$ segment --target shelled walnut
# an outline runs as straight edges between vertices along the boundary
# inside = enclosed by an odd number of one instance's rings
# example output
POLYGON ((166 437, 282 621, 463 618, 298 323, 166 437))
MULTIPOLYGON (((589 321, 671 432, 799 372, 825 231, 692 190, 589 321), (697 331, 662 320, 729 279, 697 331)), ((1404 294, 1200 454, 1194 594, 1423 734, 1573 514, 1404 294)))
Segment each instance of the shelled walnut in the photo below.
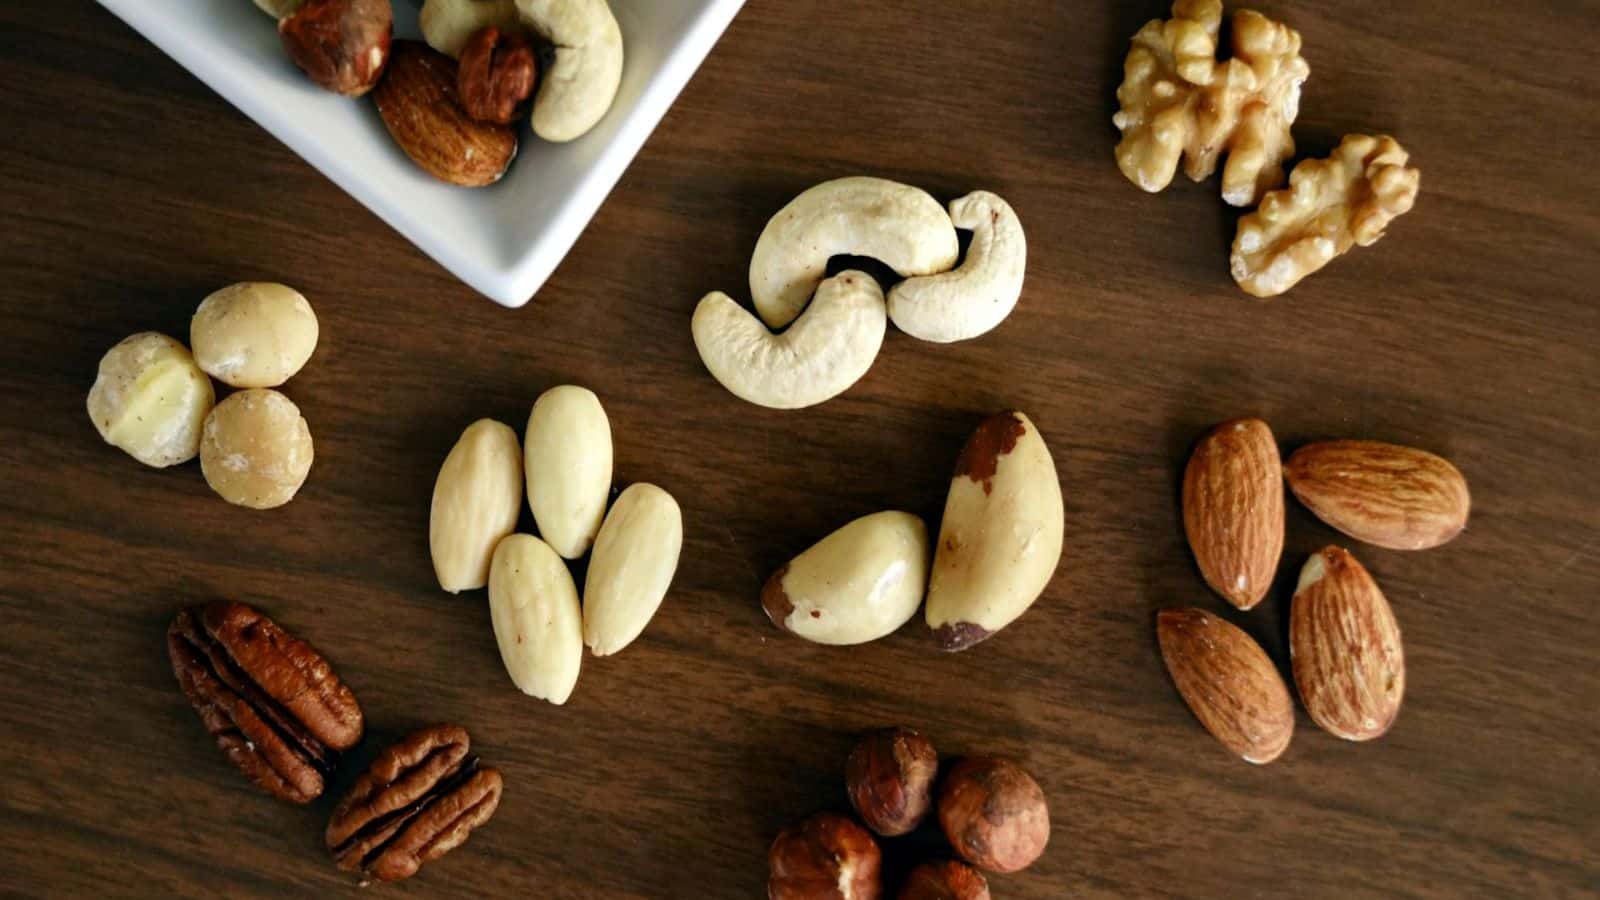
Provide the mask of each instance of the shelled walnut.
POLYGON ((1262 298, 1280 295, 1354 246, 1370 246, 1381 238, 1388 223, 1412 208, 1421 181, 1418 169, 1405 166, 1410 156, 1397 141, 1388 136, 1347 135, 1327 160, 1305 160, 1294 168, 1288 188, 1267 194, 1257 211, 1240 218, 1230 260, 1233 277, 1246 292, 1262 298))

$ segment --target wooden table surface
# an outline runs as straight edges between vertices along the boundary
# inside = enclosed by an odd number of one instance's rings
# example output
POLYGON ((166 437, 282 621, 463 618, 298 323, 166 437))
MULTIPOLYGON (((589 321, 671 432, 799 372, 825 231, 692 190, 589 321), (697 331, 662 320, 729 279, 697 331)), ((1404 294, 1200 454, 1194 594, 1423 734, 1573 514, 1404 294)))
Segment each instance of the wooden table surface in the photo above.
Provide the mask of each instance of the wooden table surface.
POLYGON ((1164 3, 751 0, 536 301, 511 312, 478 297, 96 4, 17 0, 0 5, 0 342, 0 893, 31 895, 335 895, 346 888, 319 844, 331 798, 297 809, 261 795, 224 761, 177 690, 162 647, 165 626, 180 605, 222 596, 255 603, 325 652, 358 695, 371 727, 355 763, 416 725, 459 721, 507 781, 501 812, 463 848, 383 895, 747 899, 763 895, 768 842, 784 824, 844 802, 840 771, 856 733, 892 722, 922 728, 948 756, 986 750, 1020 758, 1046 788, 1054 822, 1048 853, 1026 873, 992 879, 995 897, 1578 896, 1600 892, 1600 490, 1594 473, 1600 436, 1600 122, 1593 54, 1600 8, 1573 0, 1259 3, 1302 31, 1313 71, 1296 131, 1303 154, 1323 155, 1346 131, 1393 132, 1423 171, 1421 200, 1378 247, 1355 252, 1273 303, 1246 298, 1226 270, 1235 218, 1213 182, 1144 195, 1116 171, 1110 119, 1128 37, 1164 3), (1302 712, 1285 758, 1263 769, 1235 760, 1200 728, 1171 686, 1155 647, 1154 612, 1194 603, 1240 623, 1286 668, 1287 599, 1306 554, 1339 537, 1291 502, 1283 569, 1268 603, 1242 615, 1205 589, 1182 536, 1176 488, 1189 447, 1210 423, 1248 413, 1268 419, 1286 452, 1314 438, 1367 436, 1446 454, 1468 475, 1475 502, 1470 529, 1444 549, 1410 554, 1352 545, 1383 586, 1405 631, 1409 692, 1392 733, 1361 746, 1322 733, 1302 712), (642 639, 617 657, 588 660, 565 708, 521 696, 501 668, 482 591, 451 597, 435 587, 425 539, 436 467, 467 422, 490 415, 521 429, 536 394, 565 381, 597 390, 614 427, 618 480, 658 482, 682 502, 687 537, 673 591, 642 639), (691 308, 711 288, 743 293, 747 260, 765 218, 816 181, 864 172, 912 182, 946 199, 983 187, 1009 198, 1025 224, 1032 255, 1020 308, 993 334, 955 347, 924 344, 892 330, 873 370, 843 397, 802 413, 763 410, 732 398, 705 373, 688 334, 691 308), (1042 600, 1014 626, 967 653, 940 655, 920 619, 874 645, 830 649, 779 635, 756 602, 767 573, 839 525, 866 512, 903 507, 937 523, 955 454, 982 415, 1009 406, 1031 413, 1054 452, 1067 502, 1065 559, 1042 600), (286 280, 310 296, 323 326, 317 355, 287 389, 309 419, 318 455, 296 501, 265 514, 223 504, 194 466, 149 470, 99 440, 83 409, 99 356, 128 333, 154 328, 184 338, 195 304, 217 286, 244 279, 286 280))

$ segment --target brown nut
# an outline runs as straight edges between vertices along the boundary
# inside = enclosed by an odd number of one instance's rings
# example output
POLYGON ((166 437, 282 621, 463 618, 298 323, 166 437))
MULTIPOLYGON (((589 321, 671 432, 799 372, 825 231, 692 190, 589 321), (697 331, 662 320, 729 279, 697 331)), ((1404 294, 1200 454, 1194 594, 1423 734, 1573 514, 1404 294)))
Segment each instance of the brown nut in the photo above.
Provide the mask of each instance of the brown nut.
POLYGON ((977 870, 953 859, 924 863, 916 867, 911 873, 898 896, 898 900, 991 900, 986 878, 977 870))
POLYGON ((504 783, 497 769, 480 765, 477 757, 470 754, 470 739, 466 731, 458 725, 436 725, 419 730, 379 754, 332 812, 325 834, 325 841, 339 868, 383 881, 401 880, 465 842, 472 831, 489 820, 497 809, 504 783))
POLYGON ((527 40, 519 35, 502 32, 493 25, 478 30, 464 46, 458 59, 458 92, 463 107, 474 120, 499 124, 509 124, 526 113, 525 102, 533 95, 538 71, 534 50, 527 40))
POLYGON ((306 0, 299 7, 279 21, 278 28, 281 41, 290 58, 313 82, 331 91, 348 96, 363 96, 378 83, 388 60, 393 28, 393 17, 390 0, 306 0))
POLYGON ((931 809, 933 783, 937 774, 938 758, 930 740, 910 728, 896 727, 874 732, 862 740, 849 756, 846 766, 846 784, 850 802, 869 829, 885 837, 907 834, 918 827, 931 809))
POLYGON ((871 834, 845 816, 827 812, 817 814, 781 832, 769 849, 768 900, 877 900, 881 894, 881 853, 871 834))
POLYGON ((460 103, 456 61, 431 49, 423 42, 402 40, 395 43, 390 69, 372 96, 385 126, 402 150, 422 169, 442 181, 464 187, 482 187, 496 182, 504 175, 518 151, 517 131, 507 126, 476 121, 470 117, 460 103))
POLYGON ((948 839, 961 858, 983 870, 999 873, 1017 872, 1029 866, 1041 855, 1049 839, 1050 827, 1048 811, 1042 789, 1028 773, 1008 760, 992 757, 974 757, 961 760, 947 775, 940 790, 938 801, 940 823, 948 839))

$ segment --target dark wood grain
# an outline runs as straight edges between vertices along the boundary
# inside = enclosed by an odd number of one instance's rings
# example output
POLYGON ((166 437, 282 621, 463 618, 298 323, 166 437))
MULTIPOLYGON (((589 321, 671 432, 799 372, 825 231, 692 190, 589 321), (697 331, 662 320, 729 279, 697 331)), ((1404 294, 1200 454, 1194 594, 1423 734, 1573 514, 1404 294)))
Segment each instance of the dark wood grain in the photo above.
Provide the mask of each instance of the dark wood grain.
POLYGON ((222 760, 180 695, 162 653, 163 628, 178 605, 219 595, 255 603, 330 656, 360 698, 372 727, 358 760, 417 725, 457 720, 507 780, 501 812, 462 849, 386 895, 745 899, 763 895, 766 844, 790 820, 844 803, 840 772, 854 733, 891 722, 924 729, 945 753, 1010 753, 1035 773, 1051 800, 1055 832, 1039 865, 993 882, 996 897, 1581 896, 1600 892, 1600 487, 1600 120, 1594 58, 1600 8, 1577 0, 1258 3, 1303 31, 1313 71, 1297 131, 1304 151, 1322 153, 1352 129, 1395 133, 1424 172, 1420 203, 1377 248, 1357 251, 1270 304, 1245 298, 1226 274, 1233 219, 1211 182, 1144 196, 1116 172, 1110 118, 1126 40, 1164 2, 750 2, 534 304, 509 312, 476 296, 97 5, 13 0, 0 11, 0 741, 0 886, 24 895, 309 895, 345 886, 319 844, 331 798, 298 810, 262 796, 222 760), (1302 714, 1286 757, 1262 769, 1234 760, 1200 729, 1171 686, 1154 645, 1155 610, 1196 603, 1246 627, 1287 671, 1287 598, 1300 562, 1336 535, 1293 504, 1280 584, 1256 612, 1239 614, 1207 591, 1186 550, 1176 496, 1186 451, 1211 423, 1242 414, 1268 419, 1286 451, 1318 437, 1372 437, 1441 452, 1469 477, 1476 505, 1468 532, 1441 550, 1413 554, 1354 548, 1386 591, 1406 636, 1409 696, 1391 734, 1367 746, 1333 739, 1302 714), (559 710, 518 694, 502 671, 481 592, 453 598, 435 589, 424 539, 432 478, 459 430, 480 415, 521 426, 537 393, 562 381, 593 387, 611 413, 619 478, 663 484, 685 509, 684 559, 669 600, 641 640, 616 658, 587 659, 573 701, 559 710), (704 372, 689 338, 689 311, 707 289, 742 291, 749 254, 765 217, 813 182, 862 172, 909 180, 946 199, 982 186, 1006 196, 1024 221, 1033 254, 1016 315, 984 339, 942 348, 892 332, 872 372, 843 397, 804 413, 769 412, 734 400, 704 372), (909 508, 936 522, 954 455, 982 415, 1005 406, 1029 411, 1054 451, 1068 503, 1065 562, 1042 601, 1012 628, 964 655, 938 655, 921 624, 853 650, 813 646, 774 631, 756 601, 767 573, 837 525, 879 508, 909 508), (100 354, 128 333, 153 328, 184 337, 194 305, 216 286, 257 277, 292 282, 314 301, 322 345, 288 390, 312 424, 318 459, 300 498, 271 514, 230 507, 210 494, 196 466, 150 471, 99 440, 82 408, 100 354))

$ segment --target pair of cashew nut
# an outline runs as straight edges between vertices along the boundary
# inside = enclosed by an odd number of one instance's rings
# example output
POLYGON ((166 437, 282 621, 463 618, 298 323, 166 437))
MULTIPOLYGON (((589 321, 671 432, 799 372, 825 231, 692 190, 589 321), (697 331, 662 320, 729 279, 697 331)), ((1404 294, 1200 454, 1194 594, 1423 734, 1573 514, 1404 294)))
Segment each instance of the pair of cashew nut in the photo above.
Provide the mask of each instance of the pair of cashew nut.
POLYGON ((920 189, 879 178, 851 177, 822 183, 800 194, 769 221, 757 243, 750 266, 750 289, 759 320, 722 292, 709 293, 698 305, 691 322, 695 343, 708 370, 727 390, 750 402, 771 408, 792 409, 816 405, 846 390, 865 374, 879 352, 889 319, 906 334, 943 344, 979 336, 997 326, 1015 308, 1025 273, 1026 243, 1017 215, 1001 197, 981 190, 951 202, 948 215, 933 197, 920 189), (824 279, 829 260, 840 255, 873 257, 907 278, 885 295, 868 274, 852 270, 824 279), (974 232, 965 262, 957 269, 957 227, 974 232))
POLYGON ((555 46, 554 63, 541 74, 530 121, 535 134, 546 141, 567 142, 587 133, 610 110, 620 83, 624 56, 621 32, 606 0, 426 0, 419 17, 424 39, 435 49, 455 59, 471 35, 486 27, 535 33, 555 46))

